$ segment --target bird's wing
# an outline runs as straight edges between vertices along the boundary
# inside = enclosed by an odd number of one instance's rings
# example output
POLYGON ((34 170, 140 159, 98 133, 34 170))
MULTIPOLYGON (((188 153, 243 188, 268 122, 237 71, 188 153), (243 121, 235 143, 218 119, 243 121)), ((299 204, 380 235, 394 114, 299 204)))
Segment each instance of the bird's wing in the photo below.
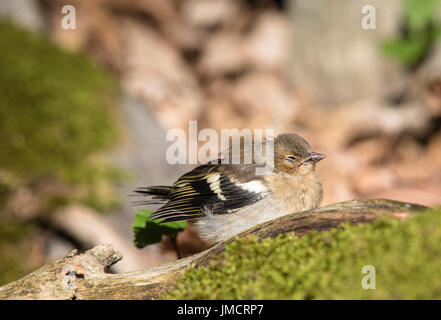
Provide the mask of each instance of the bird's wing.
POLYGON ((174 184, 171 189, 169 196, 169 201, 152 215, 153 218, 160 219, 164 222, 195 219, 205 215, 208 211, 212 214, 218 214, 231 213, 240 208, 254 203, 263 198, 267 193, 267 189, 261 177, 255 176, 253 166, 213 164, 206 164, 198 167, 180 177, 174 184))

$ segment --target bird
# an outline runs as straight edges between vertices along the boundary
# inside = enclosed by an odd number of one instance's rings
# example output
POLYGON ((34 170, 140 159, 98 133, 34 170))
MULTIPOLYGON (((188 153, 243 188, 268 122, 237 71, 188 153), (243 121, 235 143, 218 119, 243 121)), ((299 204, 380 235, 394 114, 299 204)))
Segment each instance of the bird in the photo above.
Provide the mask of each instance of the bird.
MULTIPOLYGON (((262 168, 262 164, 255 161, 247 164, 235 161, 233 148, 229 149, 215 161, 200 165, 178 178, 172 186, 153 186, 136 188, 135 192, 145 196, 153 196, 151 200, 137 202, 142 205, 163 204, 152 214, 152 218, 160 223, 191 220, 202 239, 212 244, 222 242, 252 227, 276 218, 293 213, 318 208, 323 196, 323 189, 315 171, 316 164, 326 157, 324 154, 313 152, 309 143, 302 137, 294 133, 284 133, 279 135, 271 140, 264 140, 261 147, 266 150, 266 145, 271 145, 273 153, 273 165, 259 173, 256 169, 262 168), (228 155, 230 162, 224 161, 228 155)), ((243 160, 246 152, 257 146, 253 141, 251 144, 240 146, 239 158, 243 160)))

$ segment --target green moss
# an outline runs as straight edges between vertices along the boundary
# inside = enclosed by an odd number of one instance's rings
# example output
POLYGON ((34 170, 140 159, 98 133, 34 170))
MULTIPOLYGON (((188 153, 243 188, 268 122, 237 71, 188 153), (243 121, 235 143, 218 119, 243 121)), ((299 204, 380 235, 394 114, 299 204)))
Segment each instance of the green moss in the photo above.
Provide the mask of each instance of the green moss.
POLYGON ((169 299, 424 299, 441 298, 441 209, 436 209, 403 221, 387 218, 368 224, 363 224, 356 226, 347 224, 342 228, 321 233, 313 232, 301 238, 290 235, 281 235, 276 238, 259 241, 253 237, 236 241, 229 245, 224 253, 214 258, 208 266, 188 271, 177 282, 177 286, 162 298, 169 299), (364 276, 361 272, 363 265, 373 265, 376 271, 376 290, 363 290, 361 283, 364 276))
POLYGON ((81 55, 67 52, 57 47, 44 37, 20 29, 12 24, 0 21, 0 136, 3 145, 0 151, 0 174, 7 174, 11 185, 22 185, 48 176, 57 178, 71 185, 81 187, 69 195, 70 199, 86 202, 102 209, 110 203, 111 197, 103 198, 98 190, 104 186, 109 189, 109 182, 115 181, 115 171, 106 164, 92 158, 96 153, 103 152, 112 146, 118 135, 114 112, 117 89, 114 81, 108 74, 81 55))

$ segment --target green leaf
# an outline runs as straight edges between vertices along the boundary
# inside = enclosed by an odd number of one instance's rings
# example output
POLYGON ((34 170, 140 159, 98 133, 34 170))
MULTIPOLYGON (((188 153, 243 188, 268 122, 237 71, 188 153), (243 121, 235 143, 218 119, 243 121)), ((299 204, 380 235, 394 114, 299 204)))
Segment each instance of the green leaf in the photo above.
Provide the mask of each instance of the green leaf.
POLYGON ((403 0, 403 11, 404 19, 403 32, 394 39, 389 40, 382 44, 382 51, 388 55, 393 57, 406 66, 412 68, 418 65, 429 54, 431 49, 441 36, 441 22, 437 14, 441 5, 441 0, 403 0))
POLYGON ((187 226, 187 222, 183 221, 163 223, 161 225, 161 220, 151 220, 152 211, 142 209, 137 212, 132 228, 135 236, 134 243, 137 248, 142 248, 150 244, 157 243, 161 241, 163 235, 170 235, 175 234, 184 230, 187 226))
POLYGON ((426 48, 426 44, 422 41, 412 41, 401 39, 395 39, 383 43, 382 49, 385 54, 389 55, 394 57, 402 63, 408 66, 412 66, 425 54, 426 48))
POLYGON ((435 17, 439 7, 441 0, 404 0, 404 12, 405 16, 409 19, 410 29, 420 29, 422 28, 435 17))

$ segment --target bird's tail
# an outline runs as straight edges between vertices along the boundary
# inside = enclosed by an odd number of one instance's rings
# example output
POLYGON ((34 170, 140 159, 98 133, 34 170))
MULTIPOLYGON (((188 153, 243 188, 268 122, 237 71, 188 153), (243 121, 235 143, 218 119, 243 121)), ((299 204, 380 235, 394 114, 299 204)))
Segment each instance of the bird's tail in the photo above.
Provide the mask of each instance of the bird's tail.
POLYGON ((169 199, 170 194, 172 187, 170 186, 152 186, 148 187, 139 187, 133 191, 141 195, 147 196, 151 196, 153 197, 151 198, 155 200, 139 201, 135 201, 134 204, 137 205, 144 205, 163 204, 167 203, 169 199))

